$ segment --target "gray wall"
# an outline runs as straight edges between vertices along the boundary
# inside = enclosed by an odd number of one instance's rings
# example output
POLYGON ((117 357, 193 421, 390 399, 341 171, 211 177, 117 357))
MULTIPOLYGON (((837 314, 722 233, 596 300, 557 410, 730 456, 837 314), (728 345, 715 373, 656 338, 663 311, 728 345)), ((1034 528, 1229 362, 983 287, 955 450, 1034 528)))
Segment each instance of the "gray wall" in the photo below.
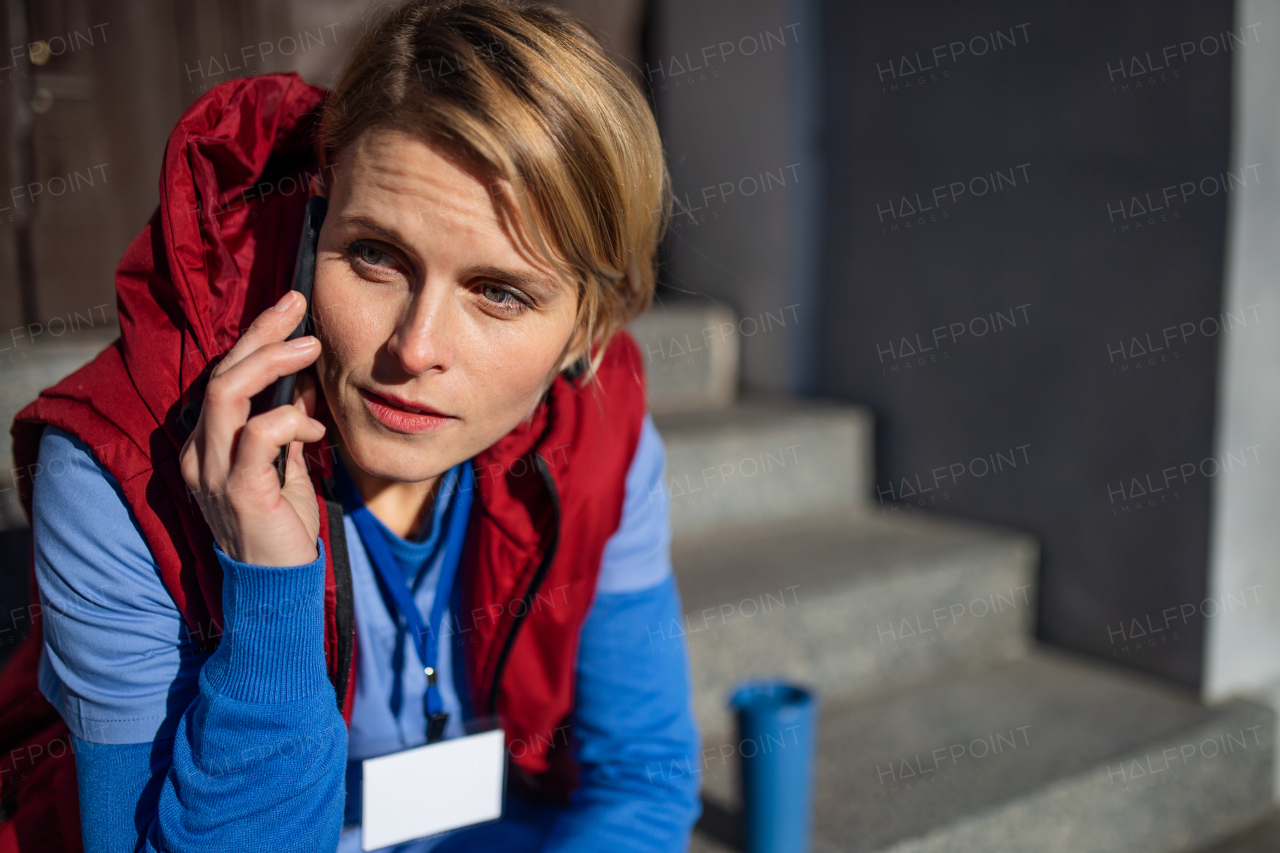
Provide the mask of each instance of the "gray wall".
POLYGON ((649 54, 644 68, 664 137, 677 200, 662 278, 667 295, 724 304, 739 313, 743 383, 748 390, 801 391, 812 386, 820 310, 814 295, 819 236, 817 203, 823 179, 816 132, 820 37, 817 0, 657 0, 649 54))
MULTIPOLYGON (((1195 325, 1219 315, 1227 196, 1217 185, 1228 166, 1231 59, 1217 39, 1233 26, 1227 1, 1125 2, 827 3, 824 18, 825 155, 822 389, 828 394, 869 402, 879 416, 878 488, 885 512, 923 506, 1014 525, 1040 536, 1043 544, 1039 632, 1043 639, 1195 685, 1200 679, 1204 621, 1194 618, 1162 632, 1146 631, 1146 619, 1205 597, 1211 481, 1197 467, 1212 454, 1218 339, 1195 325), (1164 69, 1163 49, 1190 41, 1196 49, 1164 69)), ((1238 193, 1255 193, 1260 177, 1248 172, 1233 184, 1238 193)))

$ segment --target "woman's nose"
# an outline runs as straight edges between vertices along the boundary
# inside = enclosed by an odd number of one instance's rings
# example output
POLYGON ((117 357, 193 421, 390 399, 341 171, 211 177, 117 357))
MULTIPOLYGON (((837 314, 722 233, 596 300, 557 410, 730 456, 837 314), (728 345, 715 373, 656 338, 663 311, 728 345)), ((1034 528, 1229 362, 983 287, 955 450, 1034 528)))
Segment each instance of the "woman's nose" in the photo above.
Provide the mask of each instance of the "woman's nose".
POLYGON ((408 311, 388 342, 388 349, 399 361, 406 372, 412 375, 420 375, 433 371, 442 371, 447 369, 451 360, 452 348, 450 337, 450 302, 441 294, 432 292, 433 288, 427 287, 415 295, 408 311))

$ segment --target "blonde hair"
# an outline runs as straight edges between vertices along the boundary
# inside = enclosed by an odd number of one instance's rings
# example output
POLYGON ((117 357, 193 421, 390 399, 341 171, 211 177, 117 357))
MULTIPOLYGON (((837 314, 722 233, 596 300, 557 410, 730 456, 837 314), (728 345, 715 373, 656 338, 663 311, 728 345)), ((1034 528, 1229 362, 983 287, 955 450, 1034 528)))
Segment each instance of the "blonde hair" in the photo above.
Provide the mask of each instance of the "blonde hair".
POLYGON ((647 100, 630 77, 614 64, 594 36, 569 13, 547 4, 480 0, 409 0, 386 11, 356 45, 325 105, 319 131, 322 167, 334 163, 339 152, 365 131, 375 127, 404 131, 442 148, 514 188, 494 199, 510 225, 517 210, 540 254, 579 285, 577 329, 589 347, 580 368, 592 377, 610 337, 649 306, 653 297, 656 251, 668 225, 671 191, 659 133, 647 100))

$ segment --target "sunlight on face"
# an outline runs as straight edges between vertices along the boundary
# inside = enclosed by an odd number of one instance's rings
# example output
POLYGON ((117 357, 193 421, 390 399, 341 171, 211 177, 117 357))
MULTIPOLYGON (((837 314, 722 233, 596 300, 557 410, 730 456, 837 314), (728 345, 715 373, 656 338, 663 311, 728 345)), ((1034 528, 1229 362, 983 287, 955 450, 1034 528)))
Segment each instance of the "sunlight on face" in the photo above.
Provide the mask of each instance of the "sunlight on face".
POLYGON ((368 130, 341 153, 319 242, 312 310, 323 351, 316 365, 320 383, 348 454, 366 473, 412 483, 432 478, 493 444, 532 412, 575 329, 577 289, 542 260, 520 250, 502 226, 485 181, 414 137, 393 130, 368 130))

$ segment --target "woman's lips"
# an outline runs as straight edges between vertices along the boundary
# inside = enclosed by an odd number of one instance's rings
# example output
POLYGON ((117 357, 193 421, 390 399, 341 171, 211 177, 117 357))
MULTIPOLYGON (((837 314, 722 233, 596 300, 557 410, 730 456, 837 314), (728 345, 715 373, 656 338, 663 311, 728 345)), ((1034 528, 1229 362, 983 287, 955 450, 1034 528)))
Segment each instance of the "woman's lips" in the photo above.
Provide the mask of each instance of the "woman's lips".
POLYGON ((387 397, 362 389, 357 390, 371 413, 384 425, 394 431, 409 434, 416 434, 438 429, 456 418, 431 411, 417 413, 409 411, 403 407, 409 404, 396 398, 387 397))

